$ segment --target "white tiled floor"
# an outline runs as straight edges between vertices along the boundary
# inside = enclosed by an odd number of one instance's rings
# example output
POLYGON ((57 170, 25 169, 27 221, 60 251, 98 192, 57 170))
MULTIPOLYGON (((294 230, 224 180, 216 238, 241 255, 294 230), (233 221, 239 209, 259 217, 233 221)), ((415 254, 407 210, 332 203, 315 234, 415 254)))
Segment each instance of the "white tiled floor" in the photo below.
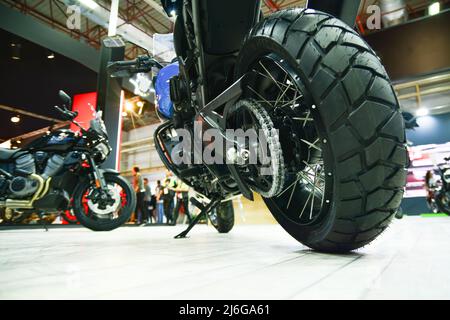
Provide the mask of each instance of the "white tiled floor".
POLYGON ((0 299, 36 298, 43 299, 243 299, 310 299, 314 298, 347 299, 450 298, 450 218, 429 218, 409 217, 395 223, 379 240, 370 246, 350 255, 340 256, 314 253, 292 239, 278 225, 238 226, 229 235, 218 235, 212 227, 199 226, 194 229, 189 239, 177 240, 172 238, 182 227, 166 227, 124 228, 108 233, 95 233, 85 229, 51 229, 48 233, 41 230, 18 230, 0 231, 0 299))

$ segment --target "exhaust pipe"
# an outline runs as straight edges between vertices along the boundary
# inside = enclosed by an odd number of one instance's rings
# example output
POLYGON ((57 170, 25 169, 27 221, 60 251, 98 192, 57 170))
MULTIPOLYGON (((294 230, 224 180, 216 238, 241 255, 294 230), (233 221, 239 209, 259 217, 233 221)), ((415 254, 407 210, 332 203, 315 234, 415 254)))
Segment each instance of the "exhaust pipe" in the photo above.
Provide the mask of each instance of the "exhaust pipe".
POLYGON ((33 203, 37 200, 43 197, 48 191, 50 184, 51 177, 46 181, 40 176, 32 173, 29 177, 34 179, 38 181, 38 188, 31 200, 22 200, 8 199, 4 202, 0 202, 0 207, 4 207, 12 209, 33 209, 33 203))

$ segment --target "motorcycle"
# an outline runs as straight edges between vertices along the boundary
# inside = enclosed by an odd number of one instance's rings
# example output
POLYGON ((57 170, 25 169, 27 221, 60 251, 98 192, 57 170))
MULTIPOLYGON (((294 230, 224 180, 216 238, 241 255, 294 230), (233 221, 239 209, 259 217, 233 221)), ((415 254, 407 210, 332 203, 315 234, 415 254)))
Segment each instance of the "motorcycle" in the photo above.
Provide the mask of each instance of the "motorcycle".
POLYGON ((450 215, 450 157, 446 157, 448 158, 444 158, 445 163, 438 165, 437 172, 440 177, 440 181, 439 182, 432 191, 431 208, 435 213, 440 212, 445 214, 450 215))
POLYGON ((99 167, 107 158, 111 151, 105 125, 102 119, 102 112, 95 113, 95 119, 91 120, 89 129, 85 129, 73 119, 77 118, 78 112, 69 111, 66 106, 71 106, 71 98, 61 90, 59 94, 64 103, 63 107, 54 106, 56 110, 65 121, 70 121, 80 128, 79 132, 63 129, 51 131, 28 144, 24 149, 0 149, 0 210, 7 212, 16 211, 22 215, 58 213, 72 209, 78 221, 84 226, 95 231, 107 231, 115 229, 129 220, 130 216, 136 205, 136 196, 130 184, 114 170, 99 167))
MULTIPOLYGON (((166 13, 178 13, 174 27, 174 43, 179 73, 169 79, 170 104, 162 103, 167 95, 164 90, 156 90, 158 115, 165 121, 155 132, 154 138, 157 151, 166 167, 196 191, 211 200, 207 205, 198 204, 205 215, 222 205, 223 201, 240 194, 253 201, 253 192, 259 193, 275 218, 290 235, 310 248, 325 252, 346 252, 360 248, 371 242, 387 228, 400 204, 406 180, 407 157, 404 124, 398 101, 387 73, 373 50, 351 27, 329 14, 311 9, 298 8, 282 10, 267 17, 263 17, 260 0, 210 1, 206 0, 162 1, 166 13), (241 130, 259 132, 256 139, 229 137, 226 132, 241 130), (214 162, 195 156, 211 149, 214 162), (181 137, 194 143, 180 147, 181 137), (215 132, 213 139, 202 134, 211 129, 215 132), (218 138, 224 140, 223 147, 216 147, 218 138), (255 160, 253 154, 263 155, 255 160)), ((162 66, 149 56, 142 56, 134 60, 113 62, 109 66, 113 76, 121 76, 125 73, 143 73, 162 66)), ((185 237, 195 222, 178 237, 185 237)), ((157 88, 159 73, 155 80, 157 88)))

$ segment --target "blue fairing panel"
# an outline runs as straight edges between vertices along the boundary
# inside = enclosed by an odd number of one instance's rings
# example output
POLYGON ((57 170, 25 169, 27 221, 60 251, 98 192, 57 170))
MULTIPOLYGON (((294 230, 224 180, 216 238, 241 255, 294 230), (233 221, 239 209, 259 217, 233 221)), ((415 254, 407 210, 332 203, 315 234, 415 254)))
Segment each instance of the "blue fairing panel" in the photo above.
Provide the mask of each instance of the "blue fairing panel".
POLYGON ((161 115, 169 119, 172 119, 174 110, 173 104, 170 98, 170 84, 169 82, 171 78, 179 74, 179 66, 178 61, 174 63, 169 65, 160 70, 156 78, 155 84, 156 102, 156 107, 161 115))

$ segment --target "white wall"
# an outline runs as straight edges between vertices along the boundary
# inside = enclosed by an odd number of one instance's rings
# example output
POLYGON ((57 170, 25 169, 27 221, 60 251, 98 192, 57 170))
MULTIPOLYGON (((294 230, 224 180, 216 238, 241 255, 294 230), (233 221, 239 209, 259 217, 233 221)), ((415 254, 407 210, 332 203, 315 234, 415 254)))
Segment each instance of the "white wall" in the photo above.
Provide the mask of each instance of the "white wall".
POLYGON ((142 169, 150 169, 164 166, 159 157, 155 149, 153 141, 153 135, 159 124, 155 124, 131 130, 131 131, 123 133, 122 142, 121 165, 121 171, 129 171, 134 166, 138 166, 142 169), (131 142, 136 142, 147 139, 138 143, 128 144, 131 142), (131 150, 128 153, 127 150, 131 150))

